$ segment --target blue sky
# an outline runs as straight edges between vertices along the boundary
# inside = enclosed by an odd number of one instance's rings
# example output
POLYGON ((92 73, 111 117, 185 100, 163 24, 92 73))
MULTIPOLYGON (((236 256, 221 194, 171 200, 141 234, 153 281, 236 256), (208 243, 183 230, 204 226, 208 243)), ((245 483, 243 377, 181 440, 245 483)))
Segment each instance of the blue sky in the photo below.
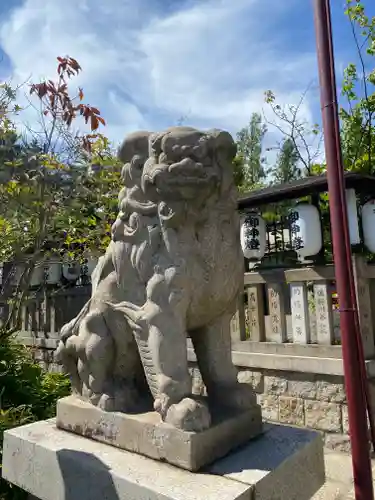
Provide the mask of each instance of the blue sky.
MULTIPOLYGON (((54 76, 56 56, 68 54, 80 61, 83 71, 76 84, 84 87, 86 102, 100 108, 108 124, 104 133, 116 143, 127 133, 137 129, 155 130, 176 124, 182 116, 187 124, 204 128, 217 127, 226 129, 234 134, 247 123, 252 112, 264 110, 263 91, 272 88, 281 104, 294 104, 309 84, 317 82, 317 73, 312 5, 310 0, 78 0, 0 0, 0 79, 11 78, 15 82, 54 76)), ((355 60, 354 46, 344 8, 344 0, 331 0, 337 68, 339 74, 347 63, 355 60)), ((301 118, 314 122, 319 120, 319 96, 314 84, 301 107, 301 118)), ((28 110, 27 121, 31 124, 35 118, 28 110)), ((375 5, 370 13, 375 15, 375 5)))

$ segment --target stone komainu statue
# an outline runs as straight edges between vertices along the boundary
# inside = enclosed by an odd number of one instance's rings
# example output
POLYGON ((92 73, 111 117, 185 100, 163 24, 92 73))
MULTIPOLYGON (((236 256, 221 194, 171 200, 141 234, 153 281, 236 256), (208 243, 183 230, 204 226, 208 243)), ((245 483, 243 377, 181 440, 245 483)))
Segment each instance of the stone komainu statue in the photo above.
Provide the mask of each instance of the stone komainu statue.
POLYGON ((255 404, 255 394, 251 387, 237 382, 237 371, 231 360, 230 323, 243 282, 243 260, 239 240, 239 222, 236 203, 237 192, 233 182, 232 163, 236 150, 232 137, 226 132, 215 130, 206 133, 187 127, 174 127, 160 133, 137 132, 126 138, 119 150, 119 157, 124 164, 122 174, 124 186, 119 195, 119 215, 112 229, 112 240, 105 255, 101 257, 93 274, 92 296, 77 317, 62 328, 57 355, 71 376, 74 394, 107 411, 136 412, 152 404, 164 421, 185 430, 200 431, 209 427, 211 420, 209 407, 216 405, 245 409, 255 404), (187 358, 187 335, 192 339, 200 371, 207 389, 209 404, 193 396, 187 358))

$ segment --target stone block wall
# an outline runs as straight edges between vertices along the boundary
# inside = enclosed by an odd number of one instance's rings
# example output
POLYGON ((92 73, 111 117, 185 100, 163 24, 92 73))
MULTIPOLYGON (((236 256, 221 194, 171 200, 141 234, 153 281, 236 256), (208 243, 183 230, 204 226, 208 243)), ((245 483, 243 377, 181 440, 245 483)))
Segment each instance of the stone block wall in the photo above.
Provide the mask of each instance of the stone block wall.
MULTIPOLYGON (((309 428, 323 432, 326 447, 339 451, 350 452, 350 446, 348 432, 348 415, 343 376, 296 372, 280 370, 239 368, 238 378, 240 382, 252 384, 257 394, 258 401, 262 408, 263 417, 267 421, 309 428)), ((61 367, 54 362, 53 355, 54 349, 43 347, 31 347, 34 359, 46 369, 50 371, 61 371, 61 367)), ((205 394, 205 388, 199 371, 194 362, 189 364, 193 382, 193 393, 198 394, 205 394)), ((370 396, 375 416, 375 379, 370 379, 370 396)))
MULTIPOLYGON (((343 376, 334 375, 325 375, 306 373, 270 370, 266 369, 239 369, 239 381, 252 384, 257 394, 258 401, 262 408, 263 417, 267 421, 308 428, 317 430, 323 433, 326 447, 340 451, 350 452, 350 445, 348 431, 348 416, 343 376)), ((193 389, 196 394, 205 394, 205 388, 199 370, 191 363, 191 370, 193 381, 193 389)), ((375 385, 371 383, 370 391, 373 401, 375 398, 375 385)))

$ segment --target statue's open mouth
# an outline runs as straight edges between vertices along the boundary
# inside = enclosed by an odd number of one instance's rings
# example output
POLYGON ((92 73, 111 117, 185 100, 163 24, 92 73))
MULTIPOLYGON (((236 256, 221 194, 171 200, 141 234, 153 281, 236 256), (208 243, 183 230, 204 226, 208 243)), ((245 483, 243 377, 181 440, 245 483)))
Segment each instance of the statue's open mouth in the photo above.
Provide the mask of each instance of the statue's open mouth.
POLYGON ((162 165, 158 164, 156 168, 144 175, 144 180, 149 183, 161 188, 165 185, 181 186, 186 185, 186 186, 197 185, 195 186, 204 185, 213 182, 216 176, 209 167, 205 168, 202 164, 196 163, 190 160, 191 161, 183 161, 176 163, 162 165))
POLYGON ((165 179, 161 179, 163 184, 173 185, 177 186, 190 185, 205 185, 209 183, 212 179, 207 177, 203 178, 195 177, 166 177, 165 179))
POLYGON ((199 171, 194 169, 194 171, 186 171, 183 173, 171 170, 166 164, 166 168, 162 169, 158 168, 144 176, 143 181, 144 190, 147 191, 147 195, 152 199, 156 200, 165 197, 169 199, 193 199, 202 194, 207 193, 215 183, 216 176, 212 175, 212 172, 204 171, 202 167, 199 171))

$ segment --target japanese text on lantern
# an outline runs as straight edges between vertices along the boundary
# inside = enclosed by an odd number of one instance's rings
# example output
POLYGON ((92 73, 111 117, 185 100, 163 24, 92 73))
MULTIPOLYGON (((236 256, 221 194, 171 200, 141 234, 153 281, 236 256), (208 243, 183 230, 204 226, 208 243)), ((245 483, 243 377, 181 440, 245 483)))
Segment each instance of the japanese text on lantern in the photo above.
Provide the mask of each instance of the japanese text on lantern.
POLYGON ((300 235, 301 231, 300 226, 297 222, 299 221, 299 213, 296 211, 294 211, 289 214, 290 230, 291 234, 292 246, 295 250, 299 250, 304 247, 302 238, 300 235))
POLYGON ((257 216, 251 216, 251 215, 246 218, 244 223, 245 229, 245 242, 246 248, 253 250, 258 250, 260 246, 259 237, 260 234, 259 229, 259 220, 257 216))

